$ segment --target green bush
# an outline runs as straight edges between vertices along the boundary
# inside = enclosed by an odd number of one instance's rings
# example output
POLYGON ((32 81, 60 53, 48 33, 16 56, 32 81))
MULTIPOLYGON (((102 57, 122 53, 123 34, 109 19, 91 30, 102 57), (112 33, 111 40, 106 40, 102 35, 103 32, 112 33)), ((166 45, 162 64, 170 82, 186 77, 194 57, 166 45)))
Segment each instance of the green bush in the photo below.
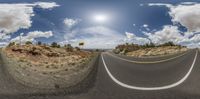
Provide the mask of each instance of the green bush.
POLYGON ((39 41, 38 40, 37 45, 42 45, 42 43, 43 42, 39 41))
POLYGON ((113 52, 118 54, 119 53, 124 53, 124 54, 131 51, 135 51, 140 49, 143 48, 141 49, 150 48, 157 47, 172 46, 177 46, 181 48, 181 47, 185 47, 186 46, 178 45, 177 45, 170 41, 171 42, 167 42, 163 44, 157 45, 152 42, 151 43, 147 43, 143 45, 141 45, 130 43, 132 44, 127 43, 116 46, 114 50, 113 51, 113 52))
POLYGON ((79 47, 75 47, 76 52, 77 51, 80 51, 80 48, 79 47))
POLYGON ((51 47, 56 48, 60 48, 61 46, 55 42, 52 42, 51 47))
POLYGON ((163 44, 158 45, 160 46, 177 46, 171 41, 169 42, 167 42, 163 44))
POLYGON ((66 50, 67 51, 73 51, 73 46, 72 48, 71 44, 67 44, 67 46, 65 43, 64 47, 66 50))
POLYGON ((52 42, 51 47, 57 47, 57 43, 56 42, 52 42))
POLYGON ((16 45, 15 42, 10 42, 8 45, 8 47, 10 47, 16 45))
POLYGON ((28 45, 33 43, 31 41, 27 41, 25 44, 28 45))

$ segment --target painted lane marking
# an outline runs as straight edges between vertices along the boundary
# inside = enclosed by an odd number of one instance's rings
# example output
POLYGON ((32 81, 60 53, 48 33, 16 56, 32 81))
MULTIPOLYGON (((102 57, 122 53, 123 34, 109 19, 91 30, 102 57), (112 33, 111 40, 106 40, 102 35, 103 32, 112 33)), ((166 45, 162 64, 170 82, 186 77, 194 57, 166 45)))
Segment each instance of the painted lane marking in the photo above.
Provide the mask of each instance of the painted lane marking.
POLYGON ((196 61, 198 53, 198 52, 197 50, 191 66, 189 70, 185 76, 177 82, 176 82, 172 84, 158 87, 141 87, 129 85, 122 82, 117 79, 112 75, 107 66, 104 59, 103 55, 101 55, 102 60, 107 73, 108 73, 108 74, 112 80, 116 83, 121 86, 129 89, 142 90, 162 90, 172 88, 177 86, 181 84, 188 78, 191 73, 196 61))
POLYGON ((129 60, 124 58, 118 57, 120 56, 113 55, 109 53, 106 53, 106 54, 119 59, 122 60, 129 62, 136 63, 144 64, 148 64, 159 63, 169 61, 175 59, 184 55, 188 53, 189 52, 186 52, 182 54, 174 57, 162 60, 154 61, 137 61, 129 60))

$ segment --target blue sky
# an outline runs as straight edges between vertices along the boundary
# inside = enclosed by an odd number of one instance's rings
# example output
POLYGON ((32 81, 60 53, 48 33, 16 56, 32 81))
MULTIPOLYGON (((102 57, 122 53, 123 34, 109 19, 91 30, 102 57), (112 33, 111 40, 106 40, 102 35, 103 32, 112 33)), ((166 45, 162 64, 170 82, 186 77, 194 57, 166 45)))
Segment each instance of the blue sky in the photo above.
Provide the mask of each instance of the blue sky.
POLYGON ((85 48, 112 48, 119 44, 125 43, 127 42, 132 43, 143 44, 151 42, 158 44, 163 43, 169 41, 174 41, 175 43, 185 45, 189 47, 199 47, 200 43, 200 36, 198 32, 200 32, 200 22, 196 21, 200 16, 200 5, 197 0, 190 0, 190 2, 182 0, 122 0, 60 0, 0 0, 0 14, 3 16, 0 16, 0 42, 1 46, 2 46, 14 41, 19 43, 19 37, 21 33, 23 42, 30 41, 34 42, 41 41, 46 43, 50 43, 55 41, 61 44, 65 44, 69 43, 77 47, 79 42, 85 42, 85 48), (189 10, 194 8, 194 11, 189 10))

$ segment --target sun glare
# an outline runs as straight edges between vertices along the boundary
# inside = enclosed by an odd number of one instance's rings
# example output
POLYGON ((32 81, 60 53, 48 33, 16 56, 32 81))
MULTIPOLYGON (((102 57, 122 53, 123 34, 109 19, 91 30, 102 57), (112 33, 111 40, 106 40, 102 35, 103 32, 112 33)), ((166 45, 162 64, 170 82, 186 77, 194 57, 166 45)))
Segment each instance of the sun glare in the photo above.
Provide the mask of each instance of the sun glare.
POLYGON ((103 14, 99 14, 94 16, 94 20, 97 22, 102 23, 106 22, 108 19, 109 18, 105 15, 103 14))

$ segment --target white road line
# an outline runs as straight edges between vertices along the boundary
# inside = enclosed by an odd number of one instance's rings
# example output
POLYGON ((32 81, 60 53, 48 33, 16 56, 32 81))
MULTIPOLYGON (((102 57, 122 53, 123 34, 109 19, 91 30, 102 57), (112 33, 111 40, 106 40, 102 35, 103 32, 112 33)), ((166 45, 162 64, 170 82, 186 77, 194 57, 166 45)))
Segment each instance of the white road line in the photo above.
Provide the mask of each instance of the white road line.
POLYGON ((103 57, 103 55, 101 55, 104 66, 108 74, 112 80, 116 83, 121 86, 129 89, 142 90, 162 90, 172 88, 177 86, 184 82, 189 76, 192 71, 193 68, 195 64, 198 52, 197 50, 194 58, 194 59, 190 68, 186 75, 181 79, 179 81, 172 84, 158 87, 141 87, 129 85, 122 82, 117 79, 112 75, 107 66, 103 57))
POLYGON ((129 62, 136 63, 146 64, 159 63, 169 61, 182 56, 186 54, 187 53, 189 52, 186 52, 182 54, 174 57, 162 60, 152 61, 136 61, 125 59, 115 55, 113 55, 109 53, 106 53, 111 56, 119 59, 122 60, 129 62))

